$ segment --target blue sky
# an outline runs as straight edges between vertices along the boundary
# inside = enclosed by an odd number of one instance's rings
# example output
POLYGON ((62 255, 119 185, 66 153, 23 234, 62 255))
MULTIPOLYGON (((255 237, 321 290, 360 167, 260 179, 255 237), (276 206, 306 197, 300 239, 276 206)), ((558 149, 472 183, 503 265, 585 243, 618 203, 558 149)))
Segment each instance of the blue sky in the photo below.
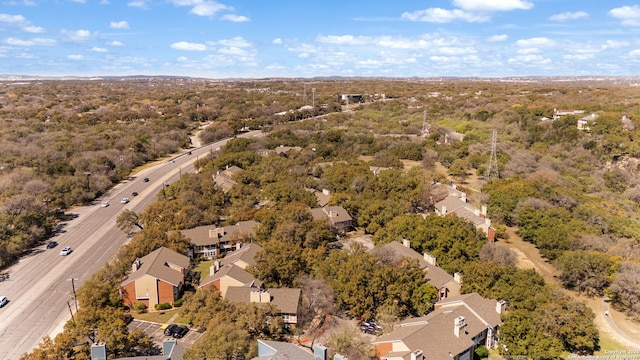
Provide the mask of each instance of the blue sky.
POLYGON ((613 76, 640 75, 640 3, 615 0, 398 0, 384 1, 322 0, 240 0, 236 1, 190 0, 0 0, 0 74, 55 76, 167 75, 221 78, 346 76, 421 77, 458 76, 500 77, 517 76, 613 76))

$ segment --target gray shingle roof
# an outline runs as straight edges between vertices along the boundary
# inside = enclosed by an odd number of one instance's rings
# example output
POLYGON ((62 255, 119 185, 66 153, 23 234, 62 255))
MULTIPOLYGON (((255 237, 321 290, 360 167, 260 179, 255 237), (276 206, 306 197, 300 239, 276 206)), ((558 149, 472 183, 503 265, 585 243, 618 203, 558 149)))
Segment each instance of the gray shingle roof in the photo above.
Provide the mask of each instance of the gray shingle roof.
POLYGON ((140 267, 135 271, 128 274, 122 284, 125 285, 147 275, 160 279, 172 285, 177 286, 184 281, 184 275, 179 271, 170 267, 170 264, 176 267, 186 269, 189 265, 189 258, 176 252, 164 247, 160 247, 147 255, 139 259, 140 261, 140 267))
MULTIPOLYGON (((293 314, 297 314, 299 304, 301 295, 301 289, 291 288, 272 288, 274 289, 262 290, 269 293, 271 298, 270 303, 280 310, 281 313, 293 314)), ((250 292, 258 290, 254 287, 228 287, 225 299, 233 302, 250 303, 250 292)))

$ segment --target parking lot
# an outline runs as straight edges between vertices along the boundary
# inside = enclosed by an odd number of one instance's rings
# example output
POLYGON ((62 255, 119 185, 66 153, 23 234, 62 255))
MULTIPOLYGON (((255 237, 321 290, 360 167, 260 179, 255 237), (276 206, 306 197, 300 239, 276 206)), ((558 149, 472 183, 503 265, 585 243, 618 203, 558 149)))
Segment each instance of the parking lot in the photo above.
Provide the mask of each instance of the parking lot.
MULTIPOLYGON (((130 331, 137 328, 141 330, 147 334, 152 340, 152 341, 160 346, 163 340, 171 337, 164 335, 164 328, 169 324, 162 324, 138 320, 134 319, 128 326, 130 331)), ((190 348, 203 334, 191 328, 188 333, 182 338, 178 339, 178 343, 188 348, 190 348)))

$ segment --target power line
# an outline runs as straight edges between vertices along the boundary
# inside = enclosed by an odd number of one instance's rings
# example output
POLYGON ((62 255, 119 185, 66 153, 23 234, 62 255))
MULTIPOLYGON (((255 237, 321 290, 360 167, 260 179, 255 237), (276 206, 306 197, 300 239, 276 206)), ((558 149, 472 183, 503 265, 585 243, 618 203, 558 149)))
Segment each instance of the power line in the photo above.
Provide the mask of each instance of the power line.
POLYGON ((488 180, 493 180, 499 178, 499 174, 498 167, 496 151, 497 135, 497 130, 493 130, 491 144, 491 151, 489 163, 486 176, 488 180))

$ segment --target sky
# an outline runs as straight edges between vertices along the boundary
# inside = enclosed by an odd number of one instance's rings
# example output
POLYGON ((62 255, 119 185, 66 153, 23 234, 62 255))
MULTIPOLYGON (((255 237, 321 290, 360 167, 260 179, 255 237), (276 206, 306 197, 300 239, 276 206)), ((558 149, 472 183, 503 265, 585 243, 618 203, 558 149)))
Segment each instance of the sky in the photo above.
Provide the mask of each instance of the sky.
POLYGON ((226 1, 204 0, 0 0, 0 75, 62 76, 90 76, 162 75, 213 78, 315 77, 331 76, 360 77, 504 77, 524 76, 640 76, 640 3, 616 0, 455 0, 230 0, 226 1))

